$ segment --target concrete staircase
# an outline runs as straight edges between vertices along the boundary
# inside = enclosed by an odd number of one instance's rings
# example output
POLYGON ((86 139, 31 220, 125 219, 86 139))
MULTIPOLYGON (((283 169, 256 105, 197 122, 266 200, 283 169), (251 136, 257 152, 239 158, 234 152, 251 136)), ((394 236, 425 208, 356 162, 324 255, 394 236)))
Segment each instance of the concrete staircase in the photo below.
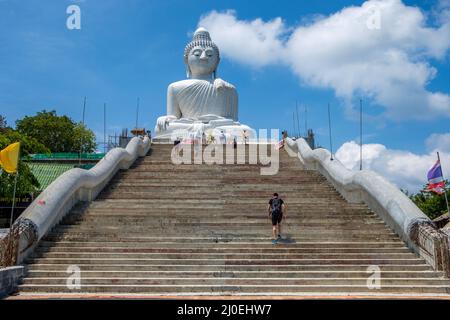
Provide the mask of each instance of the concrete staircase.
POLYGON ((140 159, 130 170, 119 172, 95 201, 75 207, 69 215, 43 239, 33 256, 27 262, 27 275, 19 289, 19 296, 47 294, 152 295, 334 295, 381 294, 444 295, 449 293, 450 282, 411 251, 387 225, 364 205, 347 203, 318 172, 304 170, 297 159, 289 157, 285 151, 280 151, 280 171, 274 176, 260 176, 260 165, 173 165, 170 160, 171 145, 155 144, 147 157, 140 159), (278 192, 287 203, 288 210, 283 232, 285 239, 275 246, 271 242, 271 227, 266 210, 267 202, 273 192, 278 192), (81 289, 67 288, 68 268, 73 264, 81 269, 81 289), (374 265, 381 269, 381 289, 371 289, 367 286, 368 278, 374 273, 367 268, 374 265))

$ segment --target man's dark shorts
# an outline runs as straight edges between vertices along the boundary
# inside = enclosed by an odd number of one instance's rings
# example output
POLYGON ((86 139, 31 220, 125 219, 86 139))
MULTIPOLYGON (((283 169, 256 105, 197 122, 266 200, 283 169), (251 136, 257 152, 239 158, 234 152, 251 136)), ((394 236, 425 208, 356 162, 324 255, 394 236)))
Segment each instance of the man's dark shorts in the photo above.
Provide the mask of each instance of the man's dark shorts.
POLYGON ((282 213, 278 213, 280 214, 272 214, 272 225, 274 226, 280 223, 281 223, 282 219, 282 213))

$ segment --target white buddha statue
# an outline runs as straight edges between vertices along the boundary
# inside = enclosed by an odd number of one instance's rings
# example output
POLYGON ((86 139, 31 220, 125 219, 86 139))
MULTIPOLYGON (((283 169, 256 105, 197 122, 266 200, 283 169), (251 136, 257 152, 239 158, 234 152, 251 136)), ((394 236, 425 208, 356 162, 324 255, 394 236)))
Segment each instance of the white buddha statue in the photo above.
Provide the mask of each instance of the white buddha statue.
POLYGON ((249 127, 238 122, 238 93, 233 85, 221 79, 216 77, 220 56, 218 47, 212 42, 208 30, 199 27, 194 34, 193 39, 184 49, 184 61, 187 67, 187 75, 188 79, 172 83, 168 86, 167 97, 167 115, 159 117, 155 128, 156 139, 169 139, 173 140, 184 137, 193 133, 205 133, 213 135, 224 134, 230 139, 242 137, 242 133, 251 139, 254 135, 254 131, 249 127))

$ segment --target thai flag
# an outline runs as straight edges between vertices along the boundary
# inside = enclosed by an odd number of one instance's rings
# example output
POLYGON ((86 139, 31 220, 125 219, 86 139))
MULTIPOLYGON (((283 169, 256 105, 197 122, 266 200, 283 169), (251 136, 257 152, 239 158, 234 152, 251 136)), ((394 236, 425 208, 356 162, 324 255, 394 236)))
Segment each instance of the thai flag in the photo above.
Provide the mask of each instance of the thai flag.
POLYGON ((445 183, 443 177, 440 161, 438 160, 432 168, 428 171, 427 175, 428 181, 428 185, 426 189, 428 191, 432 191, 440 195, 444 193, 445 183))

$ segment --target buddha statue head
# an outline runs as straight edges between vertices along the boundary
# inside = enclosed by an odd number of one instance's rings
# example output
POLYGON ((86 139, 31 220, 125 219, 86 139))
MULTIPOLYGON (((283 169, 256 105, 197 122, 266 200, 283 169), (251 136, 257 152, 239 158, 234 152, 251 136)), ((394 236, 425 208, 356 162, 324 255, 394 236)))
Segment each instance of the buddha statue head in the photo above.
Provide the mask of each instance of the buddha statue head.
POLYGON ((200 27, 195 31, 192 41, 186 45, 184 52, 184 61, 187 67, 187 78, 194 78, 207 79, 211 78, 215 79, 218 65, 220 60, 220 55, 218 47, 211 40, 209 32, 204 28, 200 27))

